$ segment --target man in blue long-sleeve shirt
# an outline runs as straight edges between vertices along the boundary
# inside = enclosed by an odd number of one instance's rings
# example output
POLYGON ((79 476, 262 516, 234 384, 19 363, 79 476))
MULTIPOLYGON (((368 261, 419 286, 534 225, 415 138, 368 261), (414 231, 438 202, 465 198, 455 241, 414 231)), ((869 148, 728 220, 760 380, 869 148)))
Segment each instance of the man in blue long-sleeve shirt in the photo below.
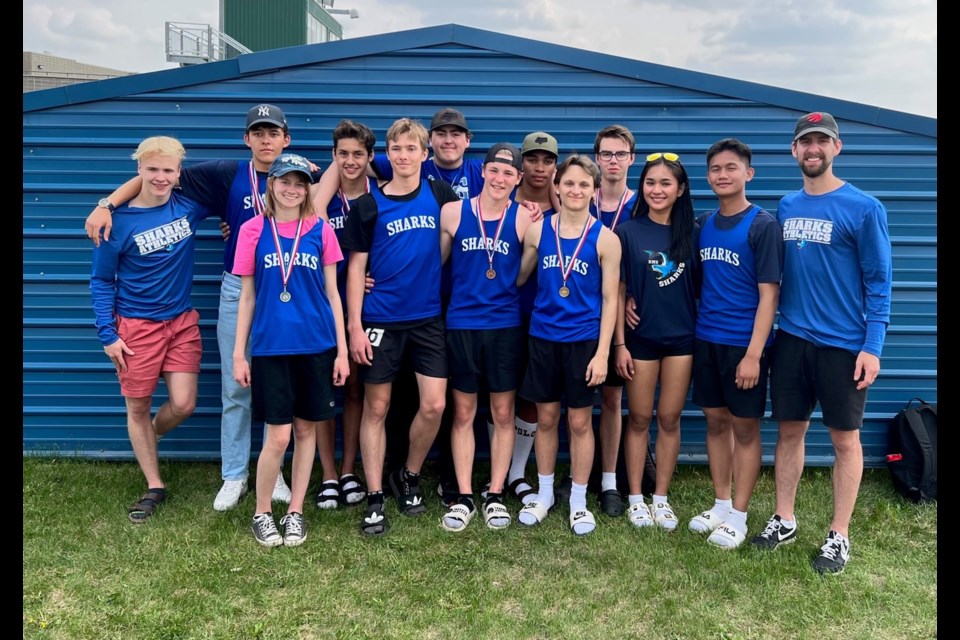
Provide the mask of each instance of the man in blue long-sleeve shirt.
POLYGON ((159 469, 157 439, 183 422, 195 409, 201 354, 201 342, 197 311, 191 307, 190 292, 193 279, 196 226, 211 210, 173 191, 178 179, 184 150, 177 140, 167 137, 152 137, 142 141, 133 156, 143 183, 137 196, 115 211, 112 236, 95 247, 90 287, 98 333, 106 353, 116 369, 126 403, 128 431, 133 451, 147 482, 147 492, 127 509, 132 523, 144 523, 167 497, 159 469), (151 402, 161 374, 166 382, 169 398, 151 420, 151 402))
POLYGON ((878 200, 833 175, 833 161, 842 149, 837 122, 828 112, 812 112, 801 117, 797 122, 791 151, 803 174, 803 189, 781 199, 777 217, 782 226, 785 254, 779 306, 780 320, 771 361, 772 417, 781 423, 775 461, 777 508, 763 532, 751 541, 760 548, 772 549, 796 539, 797 525, 793 509, 804 462, 804 437, 813 410, 819 401, 824 425, 828 427, 834 448, 834 511, 829 533, 812 565, 821 574, 840 573, 850 557, 849 527, 862 477, 863 457, 859 433, 864 414, 868 387, 875 381, 880 370, 880 355, 890 315, 892 269, 886 210, 878 200))

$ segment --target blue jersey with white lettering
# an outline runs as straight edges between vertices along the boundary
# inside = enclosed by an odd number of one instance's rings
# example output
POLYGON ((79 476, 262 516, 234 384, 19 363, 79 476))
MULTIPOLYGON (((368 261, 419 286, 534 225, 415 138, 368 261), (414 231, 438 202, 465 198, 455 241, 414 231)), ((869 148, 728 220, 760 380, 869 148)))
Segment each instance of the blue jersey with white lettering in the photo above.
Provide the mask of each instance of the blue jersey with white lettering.
POLYGON ((393 324, 438 317, 441 313, 440 291, 441 277, 440 229, 440 209, 444 203, 459 200, 448 184, 420 179, 420 185, 412 192, 402 196, 387 195, 378 189, 358 198, 347 220, 343 245, 346 250, 369 253, 369 272, 375 283, 373 289, 364 296, 361 317, 365 323, 393 324))
POLYGON ((462 202, 460 222, 454 237, 450 259, 452 278, 452 291, 446 318, 447 329, 497 329, 521 326, 519 299, 519 289, 516 284, 522 255, 522 246, 515 230, 519 204, 512 202, 505 213, 500 234, 493 253, 494 279, 487 278, 486 273, 490 267, 487 248, 493 247, 499 220, 483 221, 488 245, 483 244, 478 224, 479 217, 473 210, 471 199, 462 202))
POLYGON ((94 250, 90 286, 99 338, 105 347, 117 341, 115 316, 161 321, 173 319, 191 308, 190 298, 194 269, 195 232, 200 221, 213 214, 210 209, 174 190, 166 204, 148 208, 121 206, 112 214, 113 225, 109 241, 103 241, 94 250))
POLYGON ((811 195, 802 190, 783 196, 776 216, 782 227, 785 252, 779 307, 781 329, 821 346, 842 348, 854 353, 863 351, 880 356, 890 315, 892 272, 891 246, 887 226, 887 212, 878 199, 845 182, 840 188, 825 194, 811 195))
MULTIPOLYGON (((783 251, 780 227, 772 215, 756 206, 752 205, 744 211, 731 216, 721 216, 718 209, 702 218, 698 251, 702 272, 702 286, 696 326, 696 337, 713 343, 745 347, 749 346, 760 298, 758 285, 762 283, 779 283, 782 271, 782 257, 783 251)), ((765 344, 770 345, 774 339, 772 329, 765 344)))
MULTIPOLYGON (((286 289, 291 297, 288 302, 281 301, 280 296, 284 289, 282 281, 282 264, 278 257, 274 238, 268 219, 264 221, 255 251, 255 277, 256 303, 251 330, 251 356, 267 356, 322 353, 337 346, 336 327, 330 303, 325 292, 325 280, 323 272, 323 228, 327 223, 321 218, 311 229, 302 235, 286 289)), ((285 262, 289 262, 295 238, 279 235, 285 262)))
MULTIPOLYGON (((327 210, 329 221, 335 232, 338 240, 342 246, 345 223, 351 209, 356 203, 356 198, 343 203, 339 191, 331 200, 327 210)), ((349 251, 342 250, 344 260, 337 264, 337 285, 343 305, 344 313, 346 310, 346 279, 349 251)), ((375 180, 367 177, 367 186, 368 192, 379 188, 375 180)))
MULTIPOLYGON (((529 331, 531 336, 555 342, 573 342, 599 338, 602 303, 602 274, 597 247, 597 243, 602 227, 592 216, 588 218, 591 225, 587 232, 583 246, 573 265, 565 284, 570 294, 566 297, 561 297, 560 290, 564 285, 560 261, 557 252, 555 224, 559 225, 559 213, 544 219, 538 249, 538 286, 529 331)), ((569 265, 580 239, 576 238, 560 238, 564 260, 564 266, 569 265)))

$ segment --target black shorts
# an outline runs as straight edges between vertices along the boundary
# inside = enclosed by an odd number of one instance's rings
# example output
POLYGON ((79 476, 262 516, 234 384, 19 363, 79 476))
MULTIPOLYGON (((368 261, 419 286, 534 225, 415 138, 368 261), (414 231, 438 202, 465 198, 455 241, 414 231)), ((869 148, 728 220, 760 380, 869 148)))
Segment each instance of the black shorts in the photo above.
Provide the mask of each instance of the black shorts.
POLYGON ((519 387, 522 371, 517 356, 522 350, 527 336, 520 326, 502 329, 472 330, 449 330, 446 335, 448 362, 452 388, 463 393, 475 394, 479 391, 481 382, 489 392, 496 393, 514 391, 519 387))
POLYGON ((317 354, 266 356, 255 356, 251 358, 252 412, 254 420, 274 425, 291 424, 295 417, 306 421, 320 421, 335 417, 336 410, 332 380, 336 348, 317 354))
POLYGON ((444 325, 442 318, 436 317, 425 320, 397 325, 375 325, 365 322, 364 327, 373 348, 373 357, 371 366, 361 365, 360 372, 363 383, 376 384, 393 382, 407 358, 416 373, 429 377, 446 379, 448 375, 445 344, 444 325))
POLYGON ((766 402, 769 366, 766 348, 760 358, 760 371, 758 383, 752 389, 739 389, 736 385, 736 368, 746 353, 747 348, 714 343, 695 338, 693 360, 693 403, 704 408, 727 407, 732 415, 741 418, 760 418, 764 415, 766 402))
POLYGON ((596 353, 597 339, 592 340, 564 343, 545 340, 531 336, 528 341, 529 349, 529 361, 520 394, 526 400, 537 403, 559 402, 564 397, 569 408, 578 408, 594 406, 594 387, 588 386, 585 379, 587 366, 596 353))
POLYGON ((856 430, 862 426, 867 396, 867 389, 857 390, 857 383, 853 378, 856 365, 857 354, 840 348, 818 347, 809 341, 778 330, 770 355, 772 418, 778 421, 808 421, 818 401, 821 407, 824 425, 830 428, 847 431, 856 430))
POLYGON ((633 333, 626 333, 625 344, 633 360, 656 361, 661 360, 666 357, 681 356, 688 356, 693 354, 693 338, 669 344, 665 344, 645 339, 633 333))

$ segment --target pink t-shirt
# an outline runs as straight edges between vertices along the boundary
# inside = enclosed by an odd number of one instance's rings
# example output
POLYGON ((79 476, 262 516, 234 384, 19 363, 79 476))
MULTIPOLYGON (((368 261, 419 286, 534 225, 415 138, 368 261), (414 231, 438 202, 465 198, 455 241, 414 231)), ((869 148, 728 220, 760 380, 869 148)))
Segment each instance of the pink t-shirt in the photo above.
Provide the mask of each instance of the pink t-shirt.
MULTIPOLYGON (((239 232, 233 271, 237 276, 254 275, 255 271, 255 257, 256 247, 264 230, 265 216, 256 216, 242 225, 239 232)), ((324 224, 322 230, 323 253, 321 259, 322 265, 334 264, 343 260, 343 255, 336 237, 335 232, 329 224, 324 224)), ((286 238, 293 238, 296 234, 298 220, 286 222, 279 222, 277 226, 280 236, 286 238)), ((305 234, 313 228, 320 219, 314 215, 304 220, 301 235, 305 234)), ((266 233, 271 233, 268 228, 266 233)))

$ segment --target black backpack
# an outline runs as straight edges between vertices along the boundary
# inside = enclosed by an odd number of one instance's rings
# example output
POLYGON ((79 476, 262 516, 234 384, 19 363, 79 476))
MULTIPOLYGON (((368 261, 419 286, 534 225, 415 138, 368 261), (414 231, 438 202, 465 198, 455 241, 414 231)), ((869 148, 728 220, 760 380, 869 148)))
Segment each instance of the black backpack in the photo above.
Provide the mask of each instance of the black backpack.
POLYGON ((920 398, 913 398, 892 419, 889 427, 888 453, 886 459, 894 486, 899 493, 912 502, 937 501, 937 404, 929 404, 920 398))

